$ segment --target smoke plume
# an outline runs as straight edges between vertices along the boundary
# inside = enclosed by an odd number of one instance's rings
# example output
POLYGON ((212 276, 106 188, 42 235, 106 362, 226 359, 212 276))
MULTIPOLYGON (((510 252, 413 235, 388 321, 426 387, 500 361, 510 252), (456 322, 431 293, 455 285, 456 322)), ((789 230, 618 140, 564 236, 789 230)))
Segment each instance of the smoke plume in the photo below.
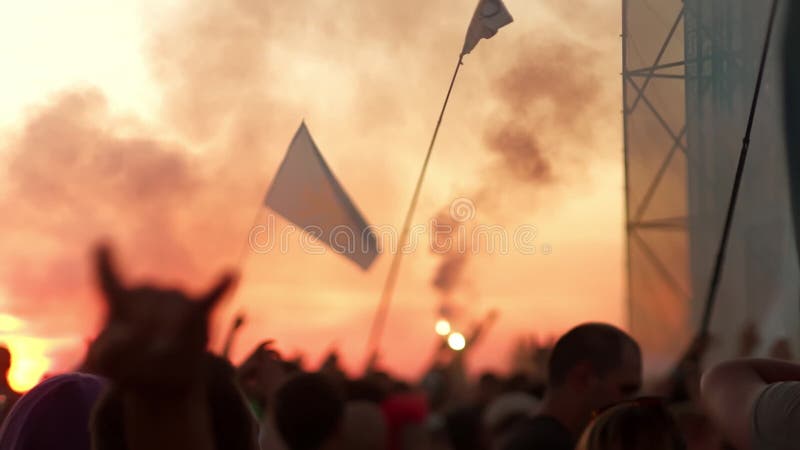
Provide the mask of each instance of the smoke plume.
POLYGON ((539 187, 553 182, 564 176, 561 172, 572 172, 574 161, 569 149, 570 145, 585 145, 591 141, 595 124, 592 114, 598 110, 601 86, 596 66, 597 53, 576 43, 555 42, 536 44, 523 44, 517 54, 516 62, 493 82, 496 98, 499 104, 484 133, 484 142, 488 150, 499 157, 497 169, 502 177, 510 173, 517 182, 539 187))
MULTIPOLYGON (((472 8, 455 15, 452 2, 378 0, 358 2, 306 1, 225 0, 187 4, 152 27, 146 52, 161 106, 152 120, 119 115, 101 91, 91 87, 67 90, 38 104, 4 143, 0 159, 6 173, 0 185, 0 255, 0 284, 5 312, 25 320, 28 335, 71 339, 50 354, 59 370, 77 362, 86 338, 92 337, 100 319, 88 257, 90 248, 101 238, 110 239, 119 251, 122 268, 133 282, 145 275, 198 288, 224 265, 235 264, 254 209, 262 199, 271 169, 287 144, 285 130, 292 130, 310 107, 298 93, 316 86, 302 81, 311 74, 320 85, 319 111, 333 110, 328 117, 353 137, 353 181, 377 173, 389 173, 385 154, 359 142, 379 133, 390 138, 408 130, 430 129, 426 114, 436 106, 442 86, 430 78, 451 71, 450 45, 455 58, 472 8), (409 93, 417 99, 437 98, 430 105, 409 104, 409 93)), ((524 35, 505 72, 490 81, 484 130, 475 136, 495 159, 476 189, 491 197, 502 191, 493 184, 516 187, 549 185, 566 179, 564 163, 574 164, 575 152, 567 149, 592 141, 590 121, 598 104, 597 57, 577 43, 545 43, 524 35)), ((442 253, 442 263, 431 282, 443 298, 451 298, 466 278, 467 253, 456 250, 442 253)), ((379 199, 374 204, 391 203, 384 209, 397 210, 396 204, 379 199)), ((389 142, 387 151, 402 151, 389 142)), ((395 185, 381 187, 391 193, 395 185)))

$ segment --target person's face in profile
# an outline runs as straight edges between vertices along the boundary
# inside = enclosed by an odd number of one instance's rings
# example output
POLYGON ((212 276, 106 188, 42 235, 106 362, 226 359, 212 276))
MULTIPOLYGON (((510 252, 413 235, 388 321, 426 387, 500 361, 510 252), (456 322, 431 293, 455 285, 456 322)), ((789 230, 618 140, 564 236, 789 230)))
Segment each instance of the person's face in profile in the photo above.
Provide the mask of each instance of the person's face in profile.
POLYGON ((598 409, 606 407, 635 397, 641 388, 642 382, 642 366, 640 354, 632 347, 626 347, 622 355, 622 364, 617 368, 613 369, 604 376, 596 377, 591 397, 595 407, 598 409))

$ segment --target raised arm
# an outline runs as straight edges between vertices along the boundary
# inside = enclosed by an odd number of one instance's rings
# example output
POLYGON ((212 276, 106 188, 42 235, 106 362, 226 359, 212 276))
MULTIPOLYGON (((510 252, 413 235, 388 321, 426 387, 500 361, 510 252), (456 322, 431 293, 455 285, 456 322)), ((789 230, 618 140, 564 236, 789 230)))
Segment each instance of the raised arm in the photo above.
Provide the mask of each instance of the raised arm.
POLYGON ((754 417, 756 404, 763 392, 770 384, 786 381, 800 381, 800 365, 774 360, 744 359, 720 364, 708 371, 702 378, 702 396, 714 419, 728 440, 739 450, 748 450, 753 448, 754 417))

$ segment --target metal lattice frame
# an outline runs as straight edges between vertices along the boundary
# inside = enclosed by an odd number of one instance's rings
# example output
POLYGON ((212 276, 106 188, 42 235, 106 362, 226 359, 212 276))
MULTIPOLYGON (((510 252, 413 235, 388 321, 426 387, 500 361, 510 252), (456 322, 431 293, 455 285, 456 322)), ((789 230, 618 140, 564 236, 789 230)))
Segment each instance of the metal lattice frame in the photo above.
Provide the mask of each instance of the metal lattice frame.
MULTIPOLYGON (((677 29, 684 17, 684 8, 681 8, 652 66, 641 68, 629 69, 627 63, 627 48, 625 20, 623 20, 623 84, 631 86, 637 94, 633 101, 629 103, 627 91, 623 85, 624 108, 623 112, 625 119, 626 157, 628 148, 627 141, 627 118, 643 103, 672 138, 673 144, 648 189, 643 201, 637 205, 628 204, 629 217, 628 226, 629 232, 635 233, 637 228, 663 228, 684 230, 686 226, 686 217, 671 218, 660 221, 643 222, 642 219, 675 153, 678 149, 688 156, 688 151, 682 140, 686 137, 686 124, 679 130, 673 130, 648 98, 646 92, 648 86, 653 79, 659 78, 680 79, 685 80, 686 74, 660 73, 666 69, 686 68, 686 60, 667 63, 662 63, 662 58, 667 47, 673 42, 677 29), (632 205, 635 212, 631 221, 630 214, 632 205)), ((623 7, 626 11, 628 0, 623 0, 623 7)))
MULTIPOLYGON (((676 358, 696 330, 721 230, 744 126, 748 112, 764 30, 765 3, 742 0, 623 0, 623 81, 625 166, 627 207, 628 280, 630 327, 645 349, 663 360, 676 358)), ((775 175, 782 168, 780 133, 780 84, 775 68, 769 69, 753 140, 753 151, 745 176, 758 181, 746 187, 740 199, 723 284, 724 304, 714 333, 732 343, 741 321, 754 317, 763 322, 767 309, 759 303, 767 293, 773 297, 773 311, 790 311, 791 292, 799 280, 783 278, 780 257, 785 246, 782 236, 788 220, 781 208, 768 205, 786 201, 785 182, 775 175), (769 249, 767 259, 773 259, 769 275, 750 260, 762 248, 769 249)), ((800 320, 781 318, 788 329, 800 330, 800 320)))
MULTIPOLYGON (((661 43, 657 51, 650 55, 640 55, 648 64, 634 67, 629 56, 633 39, 629 25, 631 18, 631 6, 641 7, 643 0, 623 0, 623 29, 622 34, 623 68, 624 139, 626 167, 627 220, 629 321, 630 328, 647 350, 647 336, 637 335, 637 330, 659 326, 646 315, 635 312, 646 306, 643 290, 634 286, 633 273, 644 265, 672 292, 665 295, 688 306, 693 293, 678 278, 671 264, 665 261, 664 251, 655 248, 648 236, 654 233, 677 233, 688 241, 688 221, 685 215, 670 217, 647 217, 658 191, 670 188, 665 181, 671 166, 676 163, 676 155, 681 154, 684 160, 688 159, 687 128, 685 120, 676 125, 674 120, 669 120, 651 96, 652 87, 661 80, 686 81, 686 58, 677 59, 667 60, 667 50, 676 45, 683 45, 686 9, 680 0, 674 0, 677 11, 670 19, 670 25, 659 38, 661 43), (637 117, 657 124, 668 140, 669 150, 657 156, 657 169, 647 181, 632 184, 632 159, 639 153, 650 155, 651 150, 643 148, 642 142, 631 142, 630 137, 634 124, 632 119, 637 117), (632 195, 634 190, 641 196, 632 195)), ((683 261, 685 269, 689 264, 689 260, 683 261)), ((658 353, 664 353, 663 349, 657 349, 658 353)))

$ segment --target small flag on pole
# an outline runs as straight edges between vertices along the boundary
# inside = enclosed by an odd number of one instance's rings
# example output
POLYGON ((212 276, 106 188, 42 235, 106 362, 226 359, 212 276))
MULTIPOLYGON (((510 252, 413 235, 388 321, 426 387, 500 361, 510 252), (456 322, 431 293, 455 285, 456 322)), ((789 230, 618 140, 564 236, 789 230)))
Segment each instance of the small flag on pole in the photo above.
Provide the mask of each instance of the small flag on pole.
POLYGON ((513 18, 504 4, 501 0, 480 0, 466 35, 465 43, 462 52, 462 56, 470 53, 477 45, 481 39, 488 39, 492 37, 497 33, 499 29, 513 22, 513 18))
POLYGON ((304 122, 295 135, 266 197, 265 204, 276 212, 313 235, 326 244, 335 252, 341 254, 360 266, 363 270, 367 270, 378 256, 377 239, 375 235, 331 171, 313 140, 304 122))

